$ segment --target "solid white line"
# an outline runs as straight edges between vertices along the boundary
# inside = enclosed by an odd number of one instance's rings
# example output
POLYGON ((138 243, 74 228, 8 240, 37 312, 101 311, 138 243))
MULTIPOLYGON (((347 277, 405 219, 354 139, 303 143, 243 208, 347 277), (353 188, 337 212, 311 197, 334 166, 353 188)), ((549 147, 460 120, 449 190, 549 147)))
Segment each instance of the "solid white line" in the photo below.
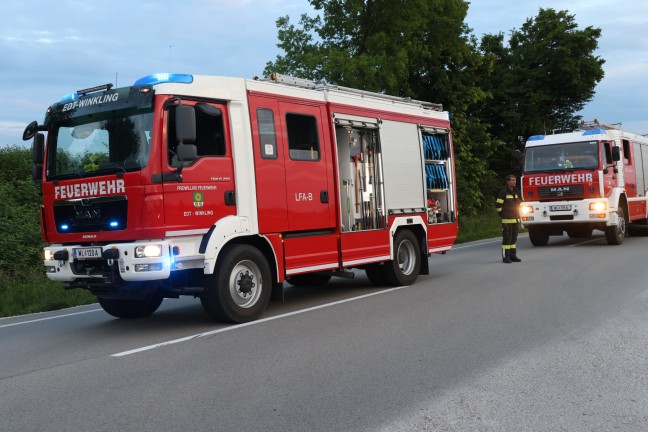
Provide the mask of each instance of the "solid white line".
POLYGON ((72 313, 37 319, 26 321, 18 322, 10 324, 0 325, 0 328, 2 328, 26 324, 54 319, 66 317, 83 314, 92 312, 103 311, 103 309, 96 309, 92 310, 84 311, 72 313))
POLYGON ((383 290, 378 292, 367 294, 352 298, 333 302, 300 310, 287 313, 250 322, 231 326, 207 332, 197 334, 181 338, 159 343, 122 352, 110 355, 112 357, 121 357, 133 354, 187 341, 233 330, 241 329, 241 328, 287 317, 317 310, 349 302, 366 298, 377 295, 384 294, 405 288, 408 286, 402 286, 383 290))

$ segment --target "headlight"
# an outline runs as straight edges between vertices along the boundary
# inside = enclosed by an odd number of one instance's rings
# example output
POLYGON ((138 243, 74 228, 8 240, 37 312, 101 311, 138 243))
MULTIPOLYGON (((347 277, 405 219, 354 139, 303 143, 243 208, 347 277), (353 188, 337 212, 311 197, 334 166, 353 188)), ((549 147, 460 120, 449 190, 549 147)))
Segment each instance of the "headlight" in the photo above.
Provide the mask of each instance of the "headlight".
POLYGON ((145 246, 140 246, 136 247, 135 252, 135 258, 143 258, 160 257, 162 254, 162 245, 147 245, 145 246))
POLYGON ((44 251, 44 259, 47 260, 53 260, 53 254, 52 250, 46 249, 44 251))
POLYGON ((534 211, 533 206, 529 205, 521 205, 520 208, 520 213, 523 215, 528 214, 532 214, 534 211))
POLYGON ((589 210, 598 212, 603 211, 607 209, 607 203, 605 202, 594 202, 589 204, 589 210))

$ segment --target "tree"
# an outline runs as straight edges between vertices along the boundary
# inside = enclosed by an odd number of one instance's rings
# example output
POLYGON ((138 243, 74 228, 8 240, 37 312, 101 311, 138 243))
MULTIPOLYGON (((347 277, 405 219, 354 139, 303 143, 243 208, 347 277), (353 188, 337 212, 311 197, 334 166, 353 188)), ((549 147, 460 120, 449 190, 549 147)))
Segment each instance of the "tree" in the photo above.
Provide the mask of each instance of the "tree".
MULTIPOLYGON (((512 30, 506 47, 503 34, 482 36, 480 48, 482 53, 493 61, 494 68, 490 76, 485 76, 481 88, 492 96, 479 115, 492 126, 488 129, 494 138, 506 144, 500 147, 499 161, 509 161, 514 149, 523 147, 523 140, 534 134, 540 134, 560 129, 574 129, 581 118, 576 115, 593 97, 595 87, 603 77, 603 59, 594 55, 601 33, 600 29, 589 27, 579 30, 574 16, 565 11, 541 8, 537 16, 526 21, 519 30, 512 30)), ((501 164, 495 168, 503 175, 506 167, 501 164)))
POLYGON ((273 71, 309 79, 322 80, 350 87, 441 103, 451 114, 455 147, 457 172, 460 179, 458 196, 462 214, 473 214, 491 200, 485 194, 491 188, 487 180, 493 177, 486 166, 493 149, 493 143, 480 119, 471 115, 471 109, 488 96, 480 87, 482 74, 491 68, 478 51, 476 41, 464 23, 469 3, 462 0, 405 0, 396 2, 389 0, 311 0, 310 4, 322 14, 314 17, 302 14, 298 27, 291 24, 288 16, 277 20, 279 45, 286 52, 267 64, 264 72, 268 75, 273 71))

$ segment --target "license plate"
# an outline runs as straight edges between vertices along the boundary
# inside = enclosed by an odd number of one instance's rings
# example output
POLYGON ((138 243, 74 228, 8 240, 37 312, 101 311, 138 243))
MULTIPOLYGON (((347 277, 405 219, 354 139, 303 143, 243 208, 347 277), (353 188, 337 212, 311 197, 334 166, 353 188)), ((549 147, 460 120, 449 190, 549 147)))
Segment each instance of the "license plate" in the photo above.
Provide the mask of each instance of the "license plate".
POLYGON ((89 247, 87 248, 75 248, 73 251, 75 259, 83 260, 90 259, 101 259, 102 251, 101 247, 89 247))
POLYGON ((571 205, 553 205, 555 206, 550 206, 550 211, 570 211, 572 207, 571 205))

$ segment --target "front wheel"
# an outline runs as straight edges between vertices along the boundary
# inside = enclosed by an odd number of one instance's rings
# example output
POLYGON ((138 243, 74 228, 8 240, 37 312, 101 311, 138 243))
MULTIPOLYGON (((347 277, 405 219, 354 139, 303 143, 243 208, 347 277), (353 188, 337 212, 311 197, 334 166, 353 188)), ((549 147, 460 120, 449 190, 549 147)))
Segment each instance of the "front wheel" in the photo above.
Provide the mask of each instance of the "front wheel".
POLYGON ((263 254, 257 249, 248 245, 241 244, 228 247, 223 251, 212 275, 205 275, 204 292, 201 297, 201 303, 208 314, 217 320, 236 323, 242 323, 255 320, 261 316, 269 301, 272 288, 272 280, 268 263, 263 254))
POLYGON ((528 227, 529 238, 531 242, 534 246, 543 246, 547 245, 549 238, 548 233, 544 231, 543 227, 533 226, 528 227))
POLYGON ((150 295, 146 298, 141 300, 121 299, 98 297, 98 302, 105 312, 115 317, 127 319, 132 319, 141 318, 149 316, 158 309, 163 300, 163 297, 159 295, 150 295))
POLYGON ((382 268, 382 274, 386 283, 393 286, 411 285, 415 282, 419 274, 421 263, 421 254, 419 250, 419 245, 415 235, 410 230, 402 230, 397 233, 394 239, 394 260, 385 262, 382 268))
POLYGON ((622 244, 626 234, 626 224, 625 213, 622 207, 619 207, 617 211, 618 216, 617 221, 617 225, 611 226, 605 228, 605 234, 608 245, 618 245, 622 244))

